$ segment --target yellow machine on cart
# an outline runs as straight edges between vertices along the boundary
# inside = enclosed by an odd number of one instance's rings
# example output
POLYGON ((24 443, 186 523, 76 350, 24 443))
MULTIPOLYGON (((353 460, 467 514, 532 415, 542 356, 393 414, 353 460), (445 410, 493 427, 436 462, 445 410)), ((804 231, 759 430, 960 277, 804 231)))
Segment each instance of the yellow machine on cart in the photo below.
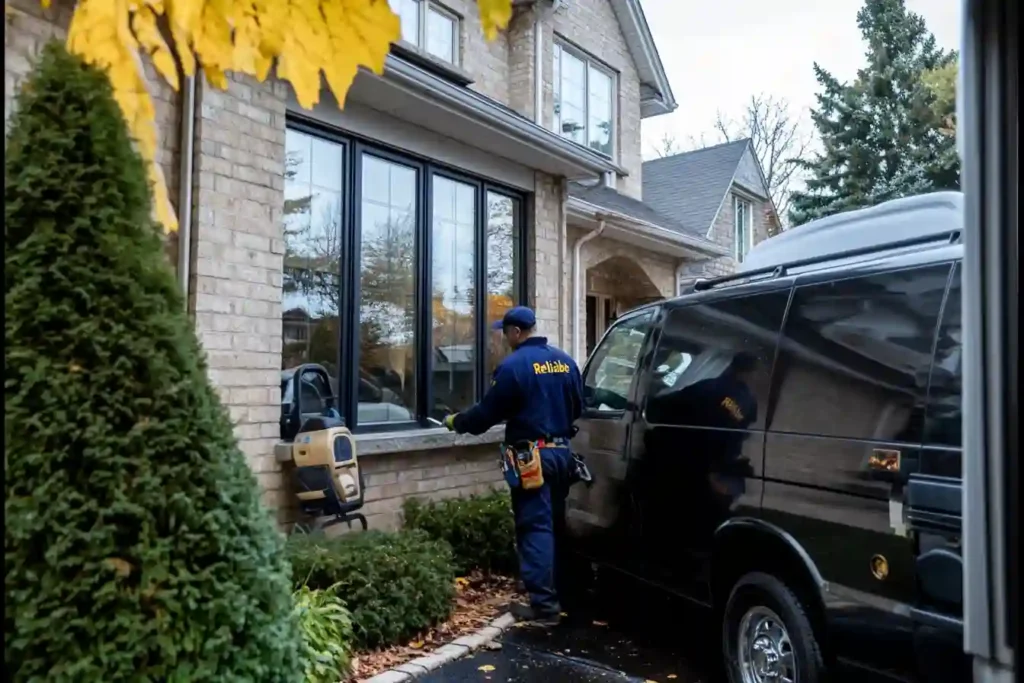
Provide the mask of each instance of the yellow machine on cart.
POLYGON ((367 529, 366 517, 357 511, 363 506, 365 484, 359 465, 355 441, 337 411, 329 374, 322 365, 306 364, 282 373, 282 402, 281 435, 283 443, 278 448, 278 460, 294 463, 294 481, 300 508, 305 515, 322 522, 316 525, 321 528, 344 522, 351 528, 353 521, 358 521, 363 530, 367 529))

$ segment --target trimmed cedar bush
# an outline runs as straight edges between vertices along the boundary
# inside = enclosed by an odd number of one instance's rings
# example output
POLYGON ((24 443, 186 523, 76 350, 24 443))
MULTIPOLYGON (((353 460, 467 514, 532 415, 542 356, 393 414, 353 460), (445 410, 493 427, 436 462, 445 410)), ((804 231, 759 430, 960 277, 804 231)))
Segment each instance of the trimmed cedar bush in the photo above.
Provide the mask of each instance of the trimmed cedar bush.
POLYGON ((301 637, 291 595, 290 573, 281 536, 261 502, 258 485, 235 441, 231 423, 207 379, 204 362, 153 219, 145 169, 133 147, 106 76, 54 43, 46 47, 20 94, 7 139, 5 174, 5 517, 5 665, 13 681, 301 681, 301 637))
POLYGON ((304 647, 304 667, 305 683, 336 683, 344 678, 349 669, 352 643, 352 627, 350 615, 344 603, 336 593, 335 588, 315 590, 304 585, 295 592, 295 608, 303 635, 304 647))
POLYGON ((425 502, 412 498, 403 502, 404 522, 405 528, 422 530, 433 538, 444 540, 452 547, 456 572, 463 576, 475 570, 514 576, 518 567, 515 543, 515 535, 510 496, 507 491, 497 491, 484 495, 425 502))
POLYGON ((335 587, 351 613, 356 644, 362 648, 372 648, 402 642, 450 615, 454 598, 454 573, 449 546, 444 542, 431 539, 420 531, 385 532, 371 531, 329 538, 321 534, 297 534, 290 537, 288 545, 295 585, 321 589, 335 587))

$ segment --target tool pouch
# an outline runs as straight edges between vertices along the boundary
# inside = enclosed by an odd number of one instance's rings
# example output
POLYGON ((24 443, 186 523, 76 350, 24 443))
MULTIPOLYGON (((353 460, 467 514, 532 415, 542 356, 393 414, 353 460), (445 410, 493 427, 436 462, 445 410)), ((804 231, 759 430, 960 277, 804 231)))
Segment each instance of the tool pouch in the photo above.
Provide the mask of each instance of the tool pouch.
POLYGON ((535 490, 543 486, 544 480, 541 456, 540 452, 543 445, 539 442, 522 442, 515 444, 504 444, 501 465, 503 477, 511 489, 535 490))

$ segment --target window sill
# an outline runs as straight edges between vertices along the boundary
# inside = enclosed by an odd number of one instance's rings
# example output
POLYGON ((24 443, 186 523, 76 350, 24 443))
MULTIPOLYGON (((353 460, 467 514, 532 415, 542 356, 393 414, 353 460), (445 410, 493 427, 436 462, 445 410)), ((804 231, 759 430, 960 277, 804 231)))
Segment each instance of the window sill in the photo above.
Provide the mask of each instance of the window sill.
POLYGON ((400 40, 392 44, 392 51, 394 55, 433 74, 461 86, 468 86, 474 82, 469 73, 457 66, 437 58, 431 55, 415 45, 401 38, 400 40))
MULTIPOLYGON (((354 434, 358 457, 372 455, 414 451, 420 451, 500 443, 504 435, 504 425, 499 425, 479 436, 455 434, 442 427, 376 433, 354 434)), ((285 442, 278 442, 275 447, 275 456, 278 462, 292 462, 291 448, 293 444, 285 442)))

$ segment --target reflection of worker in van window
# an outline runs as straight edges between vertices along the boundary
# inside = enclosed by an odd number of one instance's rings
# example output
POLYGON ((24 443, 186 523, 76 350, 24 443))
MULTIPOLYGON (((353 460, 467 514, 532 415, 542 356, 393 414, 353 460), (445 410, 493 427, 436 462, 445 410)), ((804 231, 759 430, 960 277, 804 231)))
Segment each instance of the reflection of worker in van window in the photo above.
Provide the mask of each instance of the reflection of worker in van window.
POLYGON ((745 476, 750 474, 749 461, 742 457, 742 445, 748 435, 747 429, 757 420, 757 401, 749 385, 758 366, 758 358, 749 352, 738 352, 722 375, 697 382, 681 391, 679 405, 685 412, 685 423, 710 429, 692 433, 695 438, 694 455, 704 461, 712 496, 727 507, 745 490, 745 476))

